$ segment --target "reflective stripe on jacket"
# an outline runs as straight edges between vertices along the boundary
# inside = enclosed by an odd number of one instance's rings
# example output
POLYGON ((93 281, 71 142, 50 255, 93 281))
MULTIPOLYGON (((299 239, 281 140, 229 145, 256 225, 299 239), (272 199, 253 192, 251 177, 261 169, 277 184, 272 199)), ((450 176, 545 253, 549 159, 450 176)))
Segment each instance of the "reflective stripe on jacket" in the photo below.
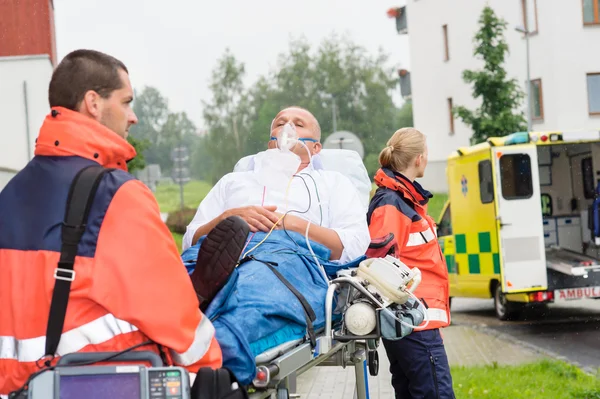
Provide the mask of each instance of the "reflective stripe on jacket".
MULTIPOLYGON (((422 274, 422 281, 414 294, 420 299, 424 299, 428 309, 429 323, 426 329, 432 329, 448 326, 450 322, 449 297, 449 286, 447 266, 440 247, 437 241, 435 221, 427 214, 427 203, 432 194, 425 190, 416 182, 412 182, 403 176, 388 169, 383 168, 376 173, 375 180, 378 188, 370 203, 367 217, 372 240, 381 239, 393 232, 396 243, 394 255, 409 267, 418 267, 422 274)), ((370 249, 366 254, 371 257, 384 256, 380 249, 370 249)), ((386 245, 384 250, 386 251, 393 245, 386 245)))
MULTIPOLYGON (((92 119, 64 108, 54 108, 59 114, 46 116, 36 143, 35 157, 9 183, 0 194, 0 394, 6 394, 22 385, 31 373, 37 371, 36 361, 44 355, 46 326, 54 284, 53 274, 59 258, 61 245, 61 225, 64 218, 69 187, 75 175, 84 167, 95 163, 118 169, 103 176, 92 205, 86 229, 79 246, 74 268, 75 278, 72 284, 61 341, 57 351, 58 356, 73 352, 120 351, 151 339, 162 346, 174 363, 194 372, 201 367, 222 367, 222 356, 212 323, 200 312, 198 300, 175 243, 166 225, 161 220, 158 206, 151 191, 127 172, 126 161, 135 157, 135 150, 127 141, 92 119)), ((158 344, 139 348, 158 352, 158 344)))

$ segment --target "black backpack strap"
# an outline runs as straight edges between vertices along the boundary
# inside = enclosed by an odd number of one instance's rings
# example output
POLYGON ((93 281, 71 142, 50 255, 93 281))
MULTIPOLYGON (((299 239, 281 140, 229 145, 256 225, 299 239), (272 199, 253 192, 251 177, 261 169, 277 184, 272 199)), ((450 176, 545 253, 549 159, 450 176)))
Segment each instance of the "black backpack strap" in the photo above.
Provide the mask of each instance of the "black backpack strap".
POLYGON ((73 269, 79 243, 85 231, 88 217, 98 187, 104 175, 115 169, 106 169, 98 165, 93 165, 83 169, 77 173, 71 185, 67 200, 65 216, 61 231, 61 250, 60 259, 54 273, 55 282, 49 315, 46 334, 45 357, 54 358, 62 334, 72 281, 75 279, 76 274, 73 269))

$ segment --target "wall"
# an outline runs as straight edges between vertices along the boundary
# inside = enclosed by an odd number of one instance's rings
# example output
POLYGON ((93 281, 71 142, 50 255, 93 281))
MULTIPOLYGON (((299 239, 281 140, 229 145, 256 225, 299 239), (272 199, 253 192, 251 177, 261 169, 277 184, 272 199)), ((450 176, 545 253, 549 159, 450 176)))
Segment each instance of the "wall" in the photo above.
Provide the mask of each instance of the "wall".
POLYGON ((48 56, 32 56, 30 57, 0 57, 0 143, 0 167, 8 168, 16 170, 23 168, 33 155, 35 140, 45 117, 49 113, 47 92, 53 69, 48 56), (27 109, 29 118, 27 121, 23 83, 26 82, 27 92, 27 109), (27 128, 29 128, 29 144, 27 137, 27 128))
POLYGON ((447 161, 431 161, 431 159, 428 163, 425 174, 423 178, 418 179, 418 181, 424 188, 433 193, 448 193, 447 165, 447 161))
POLYGON ((53 64, 56 65, 56 47, 54 23, 54 9, 52 0, 24 0, 12 1, 0 1, 0 16, 9 16, 0 18, 0 32, 2 32, 2 44, 0 48, 0 56, 19 56, 45 54, 50 56, 53 64))
MULTIPOLYGON (((450 134, 450 125, 447 99, 452 97, 454 106, 463 105, 473 110, 480 103, 472 98, 471 87, 462 81, 462 72, 466 69, 479 69, 483 65, 481 61, 473 57, 473 38, 478 29, 478 19, 486 2, 508 23, 505 35, 510 51, 505 66, 509 77, 518 79, 525 92, 526 70, 526 50, 524 37, 513 28, 523 24, 521 2, 517 0, 490 0, 486 1, 460 0, 407 0, 408 31, 410 46, 413 116, 416 127, 428 135, 430 163, 445 162, 448 155, 458 147, 468 145, 472 131, 457 118, 454 122, 454 134, 450 134), (442 27, 448 25, 449 60, 444 62, 444 45, 442 27)), ((538 33, 530 37, 530 61, 531 79, 542 78, 544 120, 533 122, 533 131, 587 129, 600 128, 600 116, 588 116, 588 104, 586 72, 600 72, 600 52, 594 50, 600 42, 600 30, 597 26, 583 27, 581 1, 537 0, 538 33)), ((526 113, 526 102, 521 109, 526 113)))

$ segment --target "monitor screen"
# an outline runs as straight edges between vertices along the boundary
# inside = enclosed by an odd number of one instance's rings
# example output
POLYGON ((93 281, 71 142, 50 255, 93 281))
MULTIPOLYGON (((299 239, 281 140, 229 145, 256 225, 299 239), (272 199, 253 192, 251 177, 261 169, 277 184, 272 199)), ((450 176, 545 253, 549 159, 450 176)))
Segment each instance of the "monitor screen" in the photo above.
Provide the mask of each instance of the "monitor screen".
POLYGON ((123 374, 97 375, 64 375, 60 377, 60 399, 103 399, 107 398, 116 399, 137 399, 141 398, 141 388, 140 375, 137 373, 121 373, 123 374))

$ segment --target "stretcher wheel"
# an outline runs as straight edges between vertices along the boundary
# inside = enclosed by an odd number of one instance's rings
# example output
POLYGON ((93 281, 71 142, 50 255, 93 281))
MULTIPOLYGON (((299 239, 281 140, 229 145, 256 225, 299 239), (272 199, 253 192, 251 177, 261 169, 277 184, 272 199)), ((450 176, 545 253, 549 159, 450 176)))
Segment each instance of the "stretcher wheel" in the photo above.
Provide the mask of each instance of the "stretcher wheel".
POLYGON ((372 376, 376 376, 378 375, 379 367, 379 356, 377 351, 369 351, 368 354, 368 358, 369 374, 372 376))
POLYGON ((289 392, 287 388, 279 388, 277 392, 277 399, 289 399, 289 392))
POLYGON ((378 340, 372 339, 367 339, 366 342, 368 350, 377 350, 378 346, 378 340))

